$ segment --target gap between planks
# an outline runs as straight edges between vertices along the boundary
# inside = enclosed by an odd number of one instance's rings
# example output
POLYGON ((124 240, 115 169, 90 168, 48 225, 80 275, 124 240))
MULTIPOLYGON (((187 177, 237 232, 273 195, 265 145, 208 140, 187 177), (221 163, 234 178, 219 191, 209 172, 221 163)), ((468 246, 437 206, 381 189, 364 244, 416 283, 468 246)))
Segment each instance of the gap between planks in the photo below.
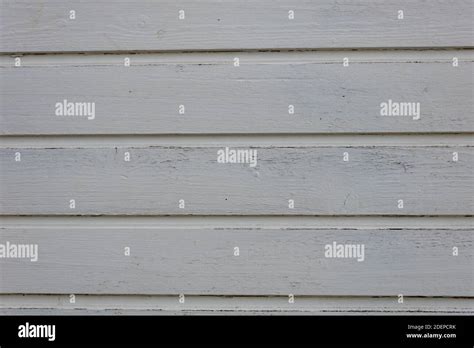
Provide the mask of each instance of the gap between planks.
POLYGON ((32 295, 10 294, 2 294, 0 298, 0 313, 21 314, 26 310, 43 310, 80 312, 85 311, 97 311, 97 314, 109 310, 139 311, 137 313, 154 312, 169 312, 176 313, 201 311, 208 312, 255 312, 299 312, 303 313, 372 312, 395 313, 399 312, 416 313, 447 313, 470 314, 474 313, 474 298, 432 297, 404 297, 404 304, 398 304, 396 294, 392 297, 348 296, 295 296, 295 302, 290 304, 287 296, 217 296, 185 295, 185 303, 178 303, 178 295, 75 295, 75 303, 69 303, 70 294, 58 295, 36 294, 32 295))
POLYGON ((163 228, 191 229, 218 228, 288 229, 371 229, 375 230, 384 229, 474 229, 474 218, 458 216, 436 216, 430 217, 406 216, 266 216, 182 216, 0 216, 0 228, 29 228, 33 227, 38 229, 85 228, 99 229, 132 227, 136 229, 163 228))
POLYGON ((233 58, 238 57, 241 65, 252 64, 340 64, 342 68, 343 58, 349 58, 349 65, 354 64, 393 63, 452 63, 452 58, 457 56, 459 63, 470 63, 474 61, 474 49, 447 49, 409 50, 402 49, 398 50, 371 49, 367 50, 293 50, 263 51, 259 50, 249 51, 212 52, 187 51, 155 53, 151 52, 105 53, 50 53, 0 54, 0 68, 11 68, 61 66, 108 66, 113 65, 124 66, 124 58, 130 58, 130 67, 144 65, 173 65, 184 64, 207 65, 233 65, 233 58), (14 67, 14 57, 21 57, 21 67, 14 67))
POLYGON ((362 147, 375 146, 438 146, 442 147, 453 146, 474 146, 474 140, 473 133, 456 134, 431 133, 427 134, 299 134, 249 134, 245 135, 227 134, 205 134, 159 135, 141 135, 137 134, 121 135, 44 135, 0 136, 0 148, 74 148, 117 147, 137 146, 141 147, 158 146, 182 146, 191 147, 237 145, 246 146, 279 146, 283 145, 304 147, 308 146, 312 147, 317 146, 327 147, 354 146, 362 147))

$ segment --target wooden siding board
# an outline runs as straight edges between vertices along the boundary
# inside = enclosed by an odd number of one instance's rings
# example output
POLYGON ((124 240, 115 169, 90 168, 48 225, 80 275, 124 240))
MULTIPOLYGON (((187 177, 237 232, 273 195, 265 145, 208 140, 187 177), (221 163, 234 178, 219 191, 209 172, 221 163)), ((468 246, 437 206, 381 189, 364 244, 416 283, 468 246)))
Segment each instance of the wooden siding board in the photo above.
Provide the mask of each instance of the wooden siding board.
POLYGON ((5 0, 0 3, 1 43, 0 49, 4 52, 58 52, 171 50, 295 49, 306 48, 441 47, 472 47, 472 2, 468 0, 426 2, 421 0, 351 1, 322 0, 318 1, 276 0, 244 1, 240 0, 168 1, 153 2, 149 1, 11 1, 5 0), (185 20, 178 20, 178 10, 185 10, 185 20), (288 20, 288 10, 295 10, 295 20, 288 20), (75 20, 69 19, 70 10, 76 10, 75 20), (399 10, 404 10, 404 20, 397 19, 399 10))
POLYGON ((38 244, 38 261, 32 262, 26 259, 1 259, 2 271, 1 293, 123 294, 254 295, 294 295, 369 296, 383 295, 396 297, 399 293, 408 296, 474 296, 472 265, 473 230, 376 230, 272 229, 183 229, 83 228, 77 227, 64 229, 5 228, 0 231, 1 242, 38 244), (354 258, 325 258, 325 245, 334 243, 342 244, 365 244, 364 261, 359 262, 354 258), (124 247, 130 247, 131 256, 124 256, 124 247), (453 256, 453 246, 459 247, 459 256, 453 256), (235 246, 240 248, 240 256, 233 256, 235 246))
POLYGON ((455 69, 449 60, 433 62, 424 61, 356 63, 344 68, 341 62, 330 61, 311 64, 301 59, 276 64, 251 61, 237 68, 230 63, 192 64, 164 64, 123 67, 119 65, 85 66, 77 65, 6 67, 0 70, 0 80, 2 84, 0 115, 0 135, 119 134, 295 134, 310 133, 333 134, 356 133, 461 133, 474 131, 472 61, 463 62, 455 69), (56 116, 56 104, 65 101, 95 103, 95 119, 83 116, 56 116), (420 103, 420 116, 381 116, 381 103, 390 101, 397 102, 420 103), (179 114, 179 105, 184 105, 185 114, 179 114), (289 104, 294 106, 294 114, 289 114, 289 104))
POLYGON ((257 166, 253 167, 246 163, 217 163, 217 154, 226 144, 204 147, 70 148, 33 149, 11 148, 0 150, 0 186, 2 197, 0 213, 6 215, 104 215, 282 215, 473 215, 473 154, 471 146, 457 147, 297 147, 260 146, 251 149, 257 153, 257 166), (16 152, 21 152, 21 162, 14 161, 16 152), (289 199, 295 200, 295 209, 289 209, 289 199), (123 161, 125 152, 130 153, 130 162, 123 161), (459 161, 453 162, 453 152, 458 152, 459 161), (177 205, 182 198, 185 202, 184 210, 177 205), (349 162, 342 161, 345 151, 349 156, 349 162), (70 199, 75 199, 75 209, 70 208, 70 199), (399 200, 403 200, 403 208, 398 208, 399 200))

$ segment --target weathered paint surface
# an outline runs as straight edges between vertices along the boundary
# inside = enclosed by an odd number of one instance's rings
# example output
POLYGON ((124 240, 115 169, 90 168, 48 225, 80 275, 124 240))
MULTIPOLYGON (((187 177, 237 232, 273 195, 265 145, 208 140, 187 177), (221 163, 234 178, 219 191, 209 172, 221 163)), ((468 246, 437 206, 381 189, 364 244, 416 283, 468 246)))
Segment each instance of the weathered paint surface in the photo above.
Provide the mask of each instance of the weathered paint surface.
POLYGON ((8 135, 41 134, 260 134, 322 133, 327 134, 352 133, 409 133, 432 132, 457 133, 474 131, 473 104, 473 56, 460 50, 447 53, 390 55, 387 51, 369 58, 362 54, 332 53, 320 57, 319 53, 299 54, 285 54, 286 59, 274 59, 274 55, 241 56, 241 66, 235 68, 230 55, 196 54, 193 61, 180 61, 180 56, 172 56, 168 62, 156 56, 131 56, 131 67, 123 67, 124 57, 104 60, 75 61, 71 58, 47 62, 39 59, 29 60, 25 58, 21 69, 13 66, 13 58, 3 60, 4 68, 0 70, 0 80, 4 88, 1 94, 0 133, 8 135), (57 112, 57 104, 63 104, 65 100, 69 103, 94 103, 94 115, 68 116, 57 112), (407 113, 397 116, 383 114, 382 103, 418 105, 417 113, 407 113), (458 67, 452 67, 452 55, 459 56, 458 67), (343 57, 348 56, 350 66, 343 66, 343 57))
POLYGON ((406 230, 270 229, 162 229, 103 228, 97 229, 92 228, 44 229, 3 229, 0 242, 20 243, 25 241, 38 244, 38 259, 34 263, 27 259, 2 259, 2 293, 142 294, 273 295, 316 295, 346 296, 351 295, 422 296, 473 296, 473 230, 406 230), (334 245, 360 245, 348 253, 340 254, 328 253, 334 245), (458 247, 459 256, 453 256, 452 246, 458 247))
POLYGON ((35 1, 16 1, 4 0, 1 4, 1 50, 5 52, 95 51, 173 50, 283 49, 288 48, 351 48, 386 47, 472 47, 472 2, 468 0, 444 0, 431 3, 422 0, 350 1, 323 0, 318 1, 276 0, 251 1, 233 0, 178 1, 169 0, 156 2, 146 1, 64 1, 52 0, 39 2, 35 1), (291 20, 289 11, 294 11, 295 19, 291 20), (403 11, 403 20, 400 15, 399 11, 403 11))
POLYGON ((255 163, 218 163, 219 153, 227 147, 223 145, 214 147, 81 148, 35 149, 3 149, 0 153, 1 176, 0 183, 2 198, 0 213, 7 215, 60 214, 77 215, 167 215, 171 214, 186 215, 285 215, 289 214, 304 215, 470 215, 473 209, 473 147, 256 147, 249 149, 256 152, 255 163), (15 157, 19 152, 23 160, 16 162, 15 157), (453 152, 457 153, 458 161, 453 161, 453 152))
POLYGON ((167 314, 248 313, 257 314, 418 313, 473 314, 474 307, 472 214, 474 210, 473 111, 472 0, 389 0, 385 1, 295 0, 110 1, 2 0, 0 8, 0 243, 36 243, 39 248, 38 261, 0 257, 0 314, 167 314), (256 165, 217 163, 217 151, 226 147, 258 151, 256 165), (56 104, 63 101, 95 103, 94 118, 56 115, 56 104), (381 116, 381 103, 389 101, 419 103, 420 115, 381 116), (324 248, 332 243, 364 246, 364 258, 328 258, 324 248), (186 294, 186 303, 178 303, 178 294, 186 294), (70 293, 78 295, 76 304, 69 301, 70 293), (289 293, 296 296, 296 303, 288 303, 289 293))

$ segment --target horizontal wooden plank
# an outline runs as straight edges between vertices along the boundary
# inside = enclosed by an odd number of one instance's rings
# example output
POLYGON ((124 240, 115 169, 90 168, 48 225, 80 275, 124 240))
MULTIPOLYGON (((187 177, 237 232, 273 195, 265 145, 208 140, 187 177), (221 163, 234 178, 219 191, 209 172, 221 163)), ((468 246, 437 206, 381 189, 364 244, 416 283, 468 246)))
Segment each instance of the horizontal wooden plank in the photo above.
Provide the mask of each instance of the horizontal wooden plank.
POLYGON ((468 0, 442 0, 427 2, 422 0, 350 1, 324 0, 317 1, 303 0, 227 0, 175 1, 171 0, 151 1, 70 1, 50 0, 39 2, 32 0, 3 0, 0 4, 1 52, 89 51, 182 50, 280 49, 291 48, 356 48, 381 47, 472 47, 472 2, 468 0), (294 19, 289 19, 290 11, 294 11, 294 19), (403 19, 399 19, 399 11, 403 11, 403 19), (73 20, 70 11, 75 11, 73 20))
POLYGON ((472 265, 473 259, 473 230, 376 230, 273 229, 194 229, 68 228, 61 229, 1 228, 1 245, 37 244, 36 262, 26 258, 0 258, 2 280, 1 293, 60 294, 177 294, 248 295, 277 295, 386 296, 415 296, 474 296, 472 265), (338 249, 341 244, 355 246, 359 252, 351 255, 346 252, 330 258, 328 252, 335 243, 338 249), (458 256, 453 256, 453 247, 458 248, 458 256), (130 256, 125 255, 126 247, 130 248, 130 256), (239 247, 239 256, 235 256, 235 247, 239 247))
POLYGON ((203 134, 320 133, 324 134, 361 133, 424 133, 428 132, 461 133, 474 131, 473 100, 473 52, 454 51, 449 53, 415 54, 402 56, 385 52, 375 55, 336 53, 320 57, 319 53, 286 55, 257 53, 243 57, 239 67, 234 67, 230 55, 211 59, 199 54, 194 61, 181 62, 176 56, 170 63, 160 56, 155 62, 145 55, 131 57, 133 66, 123 67, 123 57, 108 61, 84 59, 84 61, 51 59, 50 65, 35 65, 13 66, 13 60, 0 71, 2 85, 0 111, 0 135, 73 134, 203 134), (402 102, 415 107, 397 116, 383 114, 383 104, 392 105, 391 110, 402 102), (85 103, 91 108, 66 113, 69 103, 85 103), (452 61, 453 54, 460 59, 459 66, 453 68, 452 61), (346 54, 351 64, 344 68, 342 61, 346 54))
POLYGON ((303 315, 307 314, 330 315, 336 314, 357 315, 379 314, 388 315, 459 314, 468 315, 474 313, 474 298, 457 298, 405 297, 403 303, 398 303, 398 297, 364 297, 310 296, 296 297, 294 303, 288 303, 288 296, 185 296, 185 303, 179 303, 177 296, 145 295, 75 295, 75 303, 70 303, 69 293, 62 295, 0 295, 0 314, 5 315, 80 315, 89 314, 112 315, 161 315, 190 314, 263 315, 267 314, 278 315, 303 315))
POLYGON ((222 144, 204 147, 76 148, 51 148, 47 149, 5 148, 0 150, 0 213, 7 215, 57 214, 62 215, 174 215, 269 215, 292 214, 301 215, 473 215, 473 178, 474 174, 473 147, 291 147, 228 147, 222 144), (247 151, 239 159, 251 163, 233 163, 232 151, 247 151), (294 209, 290 207, 289 199, 294 201, 294 209))

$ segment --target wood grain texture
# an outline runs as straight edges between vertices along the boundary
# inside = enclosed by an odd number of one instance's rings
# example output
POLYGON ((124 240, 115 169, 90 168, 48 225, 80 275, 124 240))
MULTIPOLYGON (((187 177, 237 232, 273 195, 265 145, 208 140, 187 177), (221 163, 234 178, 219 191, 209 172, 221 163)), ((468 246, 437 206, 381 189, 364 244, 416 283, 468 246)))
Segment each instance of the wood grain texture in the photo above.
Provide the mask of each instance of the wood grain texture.
POLYGON ((459 51, 450 54, 465 56, 457 68, 452 67, 451 56, 433 54, 431 59, 425 55, 400 57, 389 53, 378 55, 347 55, 353 60, 348 68, 342 65, 343 54, 327 56, 321 60, 317 53, 278 59, 279 54, 270 55, 256 54, 242 57, 241 67, 233 67, 231 55, 227 61, 210 61, 206 56, 198 56, 194 62, 154 62, 142 57, 131 58, 138 61, 136 66, 123 67, 123 58, 107 65, 99 61, 86 63, 64 61, 55 66, 29 65, 20 68, 6 67, 0 70, 0 80, 2 84, 0 111, 0 135, 77 134, 259 134, 267 133, 284 134, 320 133, 325 134, 360 133, 424 133, 428 132, 461 133, 474 131, 473 100, 473 56, 459 51), (55 104, 64 100, 71 102, 95 102, 95 118, 72 116, 57 116, 55 104), (420 119, 406 116, 381 116, 381 104, 390 100, 397 102, 420 103, 420 119), (179 105, 185 105, 185 114, 179 114, 179 105), (294 114, 289 114, 289 105, 294 105, 294 114), (437 55, 443 59, 432 61, 437 55))
POLYGON ((434 296, 474 296, 472 267, 473 255, 473 230, 336 230, 300 229, 161 229, 106 228, 28 229, 1 229, 1 242, 38 244, 38 261, 6 258, 0 259, 2 270, 1 293, 94 294, 123 294, 266 295, 341 295, 434 296), (354 258, 325 258, 325 245, 334 243, 342 244, 365 244, 364 261, 359 262, 354 258), (459 248, 459 256, 452 256, 453 245, 459 248), (124 247, 130 247, 131 256, 124 256, 124 247), (240 250, 240 256, 233 256, 236 245, 240 250))
POLYGON ((0 207, 1 214, 10 215, 55 214, 64 215, 174 215, 269 215, 291 214, 300 215, 473 215, 473 151, 471 146, 449 147, 257 147, 257 167, 242 163, 217 163, 217 153, 227 145, 209 147, 80 148, 20 149, 1 149, 0 154, 0 187, 2 199, 0 207), (295 209, 289 209, 288 199, 295 200, 295 209), (14 161, 16 152, 21 152, 21 162, 14 161), (459 160, 453 163, 452 153, 457 151, 459 160), (124 162, 125 151, 130 154, 130 162, 124 162), (184 210, 177 205, 182 198, 185 202, 184 210), (349 156, 349 162, 342 161, 345 151, 349 156), (70 208, 70 199, 75 199, 75 209, 70 208), (403 200, 403 210, 398 207, 398 200, 403 200))
POLYGON ((474 313, 474 298, 449 298, 411 297, 405 296, 403 304, 398 303, 398 298, 394 296, 386 297, 372 297, 304 296, 296 297, 294 303, 288 303, 288 296, 199 296, 187 295, 185 303, 179 303, 177 296, 151 295, 75 295, 76 303, 70 304, 69 294, 55 295, 21 295, 0 295, 0 315, 87 315, 91 314, 110 315, 174 315, 178 314, 263 315, 315 315, 368 315, 372 314, 377 315, 414 315, 453 314, 470 315, 474 313))
POLYGON ((282 49, 289 48, 352 48, 387 47, 472 47, 472 2, 468 0, 442 0, 438 1, 402 0, 372 1, 368 0, 348 1, 324 0, 317 1, 301 0, 247 0, 158 1, 66 1, 50 0, 38 2, 33 0, 25 1, 2 0, 0 14, 1 52, 95 51, 178 50, 282 49), (178 10, 185 10, 185 20, 178 20, 178 10), (288 20, 288 10, 295 10, 295 20, 288 20), (69 10, 76 10, 75 20, 69 19, 69 10), (404 10, 404 20, 397 19, 399 10, 404 10))
POLYGON ((111 314, 466 314, 474 314, 474 164, 473 63, 473 2, 469 0, 319 0, 136 0, 0 0, 0 243, 38 244, 38 261, 0 257, 0 315, 111 314), (217 151, 226 147, 257 150, 257 164, 218 164, 217 151), (380 116, 380 104, 388 101, 420 103, 421 118, 380 116), (55 116, 56 102, 95 102, 96 118, 55 116), (364 258, 325 258, 326 246, 334 243, 364 245, 364 258), (186 303, 178 303, 178 294, 186 294, 186 303), (296 302, 288 304, 288 294, 295 294, 296 302), (77 295, 75 304, 69 303, 69 294, 77 295), (178 10, 184 10, 186 19, 178 19, 178 10), (131 58, 131 67, 124 67, 124 58, 131 58), (404 304, 397 303, 398 294, 404 295, 404 304), (240 67, 232 65, 235 57, 240 58, 240 67), (130 152, 130 162, 123 161, 125 152, 130 152), (404 11, 404 19, 397 19, 399 9, 404 11), (185 114, 177 112, 180 105, 185 105, 185 114), (124 247, 130 247, 130 256, 124 255, 124 247), (77 18, 68 19, 72 9, 77 18), (350 66, 341 64, 346 56, 350 66), (291 9, 296 18, 287 18, 291 9), (20 56, 21 67, 14 66, 20 56))
POLYGON ((473 188, 474 164, 472 147, 293 147, 257 147, 257 167, 252 167, 248 164, 217 163, 217 153, 222 147, 209 147, 92 148, 24 149, 1 149, 0 154, 0 186, 2 199, 0 213, 8 215, 54 214, 79 215, 166 215, 170 214, 187 215, 293 214, 300 215, 473 215, 473 188), (295 209, 288 209, 288 199, 295 200, 295 209), (452 152, 458 152, 459 162, 452 162, 452 152), (21 162, 14 161, 16 152, 21 152, 21 162), (124 152, 129 152, 131 161, 124 162, 124 152), (343 162, 344 151, 349 154, 349 162, 343 162), (397 207, 400 198, 405 202, 402 210, 397 207), (178 202, 185 199, 185 209, 179 208, 178 202), (75 210, 69 207, 71 198, 76 202, 75 210))

